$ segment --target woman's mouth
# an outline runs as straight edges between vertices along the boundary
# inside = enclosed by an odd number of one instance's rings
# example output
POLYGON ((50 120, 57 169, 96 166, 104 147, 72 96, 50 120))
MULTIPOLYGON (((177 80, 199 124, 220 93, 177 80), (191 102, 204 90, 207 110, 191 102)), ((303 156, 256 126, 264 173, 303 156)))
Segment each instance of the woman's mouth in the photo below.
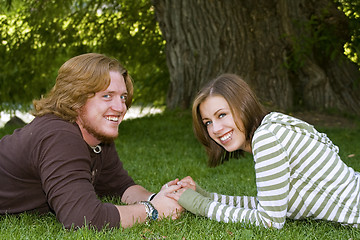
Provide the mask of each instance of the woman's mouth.
POLYGON ((231 131, 225 134, 221 137, 220 138, 221 143, 224 144, 232 139, 231 138, 231 137, 233 133, 233 131, 231 131))

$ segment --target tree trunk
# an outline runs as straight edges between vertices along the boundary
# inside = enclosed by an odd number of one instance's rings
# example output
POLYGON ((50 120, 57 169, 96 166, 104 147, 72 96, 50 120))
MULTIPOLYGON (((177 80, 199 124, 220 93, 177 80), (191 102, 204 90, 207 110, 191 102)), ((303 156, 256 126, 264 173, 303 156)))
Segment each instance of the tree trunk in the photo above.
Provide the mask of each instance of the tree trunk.
POLYGON ((302 106, 308 109, 339 109, 360 114, 360 89, 355 87, 355 83, 360 80, 360 73, 356 65, 350 62, 343 54, 343 45, 346 40, 346 18, 330 0, 226 0, 222 1, 206 0, 153 0, 155 11, 160 28, 166 41, 166 52, 171 84, 168 93, 167 104, 168 108, 188 108, 199 88, 206 82, 220 74, 226 72, 238 74, 246 80, 265 104, 277 107, 284 110, 290 110, 298 106, 302 106), (345 32, 338 31, 331 34, 320 32, 325 29, 345 29, 345 32))

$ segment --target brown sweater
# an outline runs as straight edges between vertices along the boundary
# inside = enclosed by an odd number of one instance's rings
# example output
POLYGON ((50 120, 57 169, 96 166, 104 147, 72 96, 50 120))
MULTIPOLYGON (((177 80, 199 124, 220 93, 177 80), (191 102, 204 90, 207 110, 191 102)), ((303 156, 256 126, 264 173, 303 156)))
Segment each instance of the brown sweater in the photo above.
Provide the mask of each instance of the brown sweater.
POLYGON ((101 202, 97 196, 113 195, 121 197, 126 189, 136 184, 124 169, 116 151, 114 143, 101 145, 102 151, 96 154, 85 142, 78 126, 63 120, 53 115, 46 115, 42 117, 37 117, 30 123, 21 129, 15 130, 12 135, 4 136, 0 141, 0 214, 14 214, 26 211, 38 211, 42 213, 53 211, 58 219, 66 228, 82 226, 85 222, 100 229, 108 223, 110 227, 119 226, 120 218, 118 211, 113 204, 101 202))

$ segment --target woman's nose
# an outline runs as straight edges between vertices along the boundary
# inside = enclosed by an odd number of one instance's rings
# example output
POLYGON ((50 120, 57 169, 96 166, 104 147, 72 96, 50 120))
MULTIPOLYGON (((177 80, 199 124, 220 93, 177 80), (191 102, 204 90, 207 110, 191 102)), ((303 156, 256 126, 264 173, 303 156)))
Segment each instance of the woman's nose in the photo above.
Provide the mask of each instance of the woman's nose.
POLYGON ((213 120, 212 126, 213 124, 213 129, 212 129, 214 134, 221 133, 221 131, 223 128, 222 124, 220 122, 214 121, 213 120))

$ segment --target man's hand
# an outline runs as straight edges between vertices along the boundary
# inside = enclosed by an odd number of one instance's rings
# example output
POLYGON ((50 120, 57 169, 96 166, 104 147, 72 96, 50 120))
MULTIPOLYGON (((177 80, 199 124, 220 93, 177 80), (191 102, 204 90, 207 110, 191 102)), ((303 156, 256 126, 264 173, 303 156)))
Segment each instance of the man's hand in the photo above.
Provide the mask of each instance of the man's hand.
POLYGON ((171 217, 173 219, 177 219, 180 215, 180 214, 184 209, 179 205, 177 201, 167 196, 171 193, 177 192, 180 188, 181 190, 181 186, 176 184, 178 181, 178 179, 175 180, 170 182, 166 185, 166 184, 162 187, 160 192, 158 193, 157 194, 151 202, 157 210, 159 214, 159 218, 171 217))
MULTIPOLYGON (((121 226, 125 228, 130 227, 137 222, 142 222, 146 221, 146 217, 145 206, 140 204, 132 204, 137 202, 147 200, 151 193, 141 186, 135 185, 128 188, 123 195, 122 201, 131 205, 116 206, 119 212, 120 216, 121 226)), ((155 196, 151 202, 157 210, 159 214, 159 219, 166 217, 170 217, 173 219, 177 219, 180 215, 180 214, 184 209, 174 199, 167 197, 168 193, 175 192, 181 188, 181 186, 177 185, 178 179, 175 179, 162 187, 161 191, 155 196)))

